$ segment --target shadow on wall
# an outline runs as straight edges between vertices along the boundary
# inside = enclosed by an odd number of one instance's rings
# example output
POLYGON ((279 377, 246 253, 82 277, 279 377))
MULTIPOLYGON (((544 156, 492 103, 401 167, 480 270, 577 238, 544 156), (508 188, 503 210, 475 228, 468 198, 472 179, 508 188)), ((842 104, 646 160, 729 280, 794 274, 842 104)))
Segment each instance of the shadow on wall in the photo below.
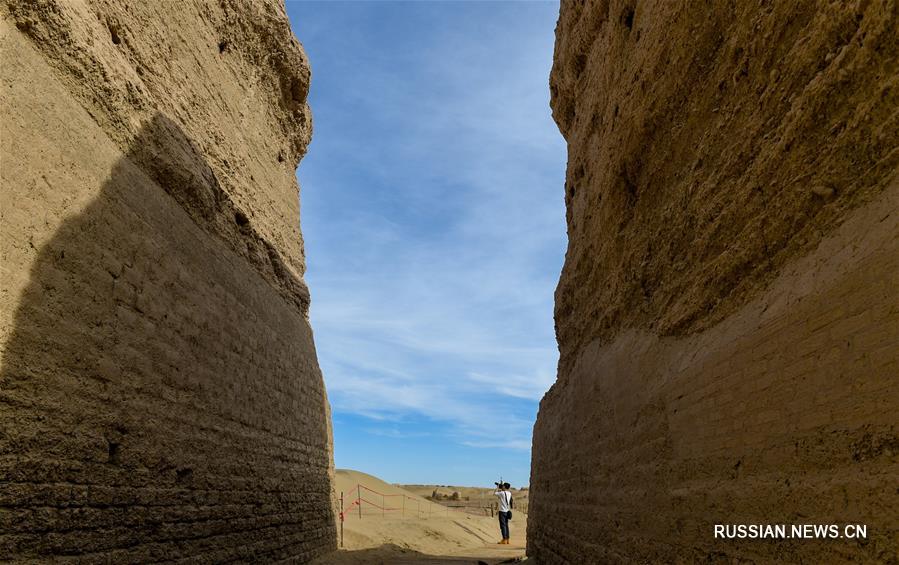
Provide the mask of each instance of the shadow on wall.
MULTIPOLYGON (((0 369, 0 485, 0 560, 67 555, 124 561, 197 557, 214 561, 229 559, 310 559, 336 547, 329 474, 330 444, 327 404, 305 310, 308 301, 301 279, 279 284, 269 276, 279 264, 220 187, 211 168, 176 123, 159 114, 142 129, 89 206, 63 223, 30 265, 6 265, 10 269, 31 267, 30 281, 19 301, 0 369)), ((65 164, 47 164, 46 178, 66 174, 65 164)), ((10 187, 21 196, 29 188, 10 187)))

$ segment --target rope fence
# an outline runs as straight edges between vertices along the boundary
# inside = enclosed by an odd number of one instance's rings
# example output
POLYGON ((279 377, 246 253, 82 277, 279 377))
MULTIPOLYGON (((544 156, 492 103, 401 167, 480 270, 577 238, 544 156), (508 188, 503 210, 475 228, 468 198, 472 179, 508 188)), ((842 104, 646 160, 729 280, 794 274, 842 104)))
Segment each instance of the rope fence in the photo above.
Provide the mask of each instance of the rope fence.
POLYGON ((446 516, 451 512, 461 514, 467 514, 465 511, 425 501, 426 509, 422 509, 422 499, 403 494, 388 494, 377 491, 358 483, 350 492, 355 490, 356 497, 351 501, 346 501, 344 491, 340 492, 340 511, 341 547, 343 547, 343 524, 348 518, 362 519, 366 516, 374 516, 378 515, 385 517, 389 514, 394 517, 398 513, 403 518, 425 519, 434 516, 446 516), (388 506, 388 499, 395 499, 400 497, 400 501, 390 500, 395 506, 388 506), (433 511, 435 506, 442 506, 442 510, 433 511), (369 499, 376 499, 379 495, 381 504, 369 499), (367 497, 363 496, 363 489, 367 497))

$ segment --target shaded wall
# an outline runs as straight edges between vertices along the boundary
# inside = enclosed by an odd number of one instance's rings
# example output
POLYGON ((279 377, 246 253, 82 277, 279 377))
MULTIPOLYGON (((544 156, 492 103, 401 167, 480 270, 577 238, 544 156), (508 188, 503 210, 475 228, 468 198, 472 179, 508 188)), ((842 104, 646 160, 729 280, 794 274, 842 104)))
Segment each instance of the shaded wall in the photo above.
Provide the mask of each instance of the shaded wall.
POLYGON ((276 67, 253 64, 264 27, 247 31, 229 47, 202 40, 216 23, 211 10, 222 10, 233 25, 253 16, 256 26, 272 17, 271 36, 289 33, 282 5, 261 3, 144 3, 129 10, 115 3, 48 3, 8 4, 1 23, 3 56, 2 185, 2 307, 0 403, 0 561, 71 556, 91 562, 143 562, 160 559, 305 561, 335 548, 330 415, 308 320, 293 168, 308 144, 309 120, 304 93, 282 92, 281 82, 309 81, 304 57, 293 36, 283 35, 284 61, 297 67, 283 78, 276 67), (197 54, 179 70, 177 60, 154 61, 143 49, 197 54), (233 131, 236 115, 243 140, 215 140, 215 131, 233 131), (230 90, 255 94, 255 108, 239 110, 248 100, 224 95, 230 90), (194 74, 203 57, 213 80, 194 74), (140 78, 130 87, 116 75, 131 72, 140 78), (236 61, 219 61, 229 51, 245 51, 236 61), (224 167, 234 162, 254 163, 234 172, 224 167), (140 45, 141 31, 151 39, 140 45))
POLYGON ((897 6, 892 2, 843 3, 789 2, 719 5, 673 2, 562 2, 551 82, 553 114, 570 148, 565 190, 569 244, 556 298, 556 327, 561 355, 558 380, 542 401, 534 436, 528 552, 543 562, 733 561, 897 560, 897 476, 899 343, 899 186, 895 181, 899 160, 897 6), (862 523, 869 527, 867 540, 714 540, 713 524, 862 523))

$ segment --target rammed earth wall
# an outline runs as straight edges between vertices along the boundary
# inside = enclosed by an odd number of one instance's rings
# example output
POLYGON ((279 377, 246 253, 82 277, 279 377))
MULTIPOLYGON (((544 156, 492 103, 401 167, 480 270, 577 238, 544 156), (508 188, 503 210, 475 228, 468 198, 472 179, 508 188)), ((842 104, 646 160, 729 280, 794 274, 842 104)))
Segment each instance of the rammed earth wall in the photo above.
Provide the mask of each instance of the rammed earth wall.
POLYGON ((558 380, 542 401, 534 435, 528 553, 542 563, 691 562, 889 562, 899 559, 899 495, 895 487, 899 443, 899 187, 899 51, 897 3, 786 1, 729 3, 562 0, 551 81, 553 114, 570 147, 565 191, 569 245, 556 296, 556 327, 561 355, 558 380), (811 524, 867 524, 867 540, 715 540, 714 524, 811 524))
POLYGON ((73 557, 92 562, 308 560, 335 548, 330 417, 309 323, 295 169, 311 136, 311 117, 306 101, 310 72, 304 53, 290 31, 283 5, 275 1, 8 1, 0 5, 0 46, 2 50, 2 165, 0 337, 0 561, 73 557))

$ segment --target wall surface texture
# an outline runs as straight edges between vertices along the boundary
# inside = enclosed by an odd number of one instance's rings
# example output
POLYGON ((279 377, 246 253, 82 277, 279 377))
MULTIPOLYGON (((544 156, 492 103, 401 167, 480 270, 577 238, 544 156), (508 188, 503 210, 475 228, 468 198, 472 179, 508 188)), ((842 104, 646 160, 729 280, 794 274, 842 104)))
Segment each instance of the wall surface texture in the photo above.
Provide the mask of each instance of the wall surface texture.
POLYGON ((896 562, 899 558, 899 281, 899 49, 896 1, 823 2, 813 0, 721 3, 650 1, 562 0, 551 81, 553 114, 570 148, 565 190, 569 244, 556 299, 556 327, 561 356, 557 381, 542 401, 534 436, 528 552, 542 563, 693 562, 896 562), (713 524, 848 524, 868 525, 864 540, 715 540, 713 524))
POLYGON ((114 0, 1 0, 0 11, 2 125, 0 238, 0 561, 72 556, 91 562, 306 560, 335 548, 330 418, 309 324, 295 169, 311 137, 311 115, 305 102, 310 78, 307 59, 289 27, 283 5, 275 0, 197 0, 130 2, 114 0))

